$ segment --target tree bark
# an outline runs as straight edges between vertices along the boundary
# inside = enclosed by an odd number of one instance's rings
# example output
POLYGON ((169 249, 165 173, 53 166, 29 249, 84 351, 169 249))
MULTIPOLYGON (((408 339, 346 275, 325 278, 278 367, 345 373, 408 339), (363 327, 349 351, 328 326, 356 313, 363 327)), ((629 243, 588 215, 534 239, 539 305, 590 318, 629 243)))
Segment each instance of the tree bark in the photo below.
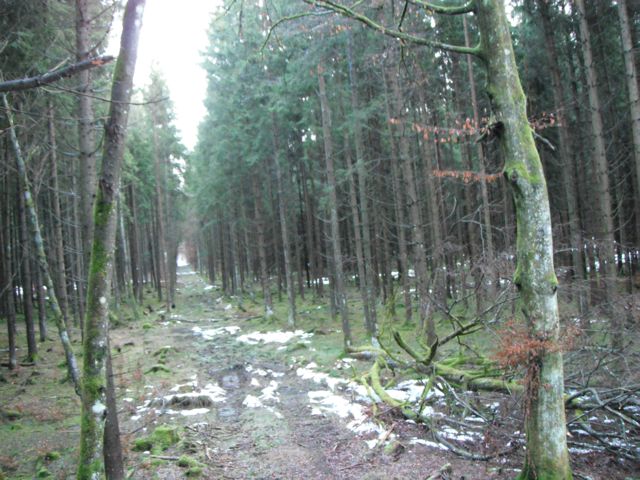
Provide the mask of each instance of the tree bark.
MULTIPOLYGON (((636 66, 634 46, 629 17, 628 12, 627 0, 617 0, 617 7, 618 10, 621 34, 622 49, 625 67, 626 80, 626 84, 628 91, 628 96, 631 124, 633 144, 633 158, 635 167, 636 179, 635 189, 636 199, 635 203, 636 211, 636 216, 640 218, 640 93, 638 83, 639 79, 636 66)), ((636 223, 640 226, 640 219, 636 218, 636 223)))
POLYGON ((345 291, 338 214, 338 204, 334 166, 333 142, 331 132, 331 113, 327 98, 323 67, 319 65, 317 70, 319 85, 319 96, 321 107, 322 125, 325 159, 329 191, 329 201, 331 236, 331 243, 334 278, 334 294, 336 306, 340 315, 343 332, 343 337, 345 349, 351 345, 352 340, 345 291))
POLYGON ((566 440, 562 352, 558 346, 559 320, 556 291, 558 282, 554 272, 551 221, 545 178, 526 113, 526 101, 520 82, 510 35, 510 26, 501 0, 476 1, 476 10, 481 37, 480 54, 487 68, 487 91, 492 105, 495 121, 491 128, 497 137, 505 160, 504 173, 511 186, 515 202, 517 225, 517 266, 514 281, 521 293, 523 314, 526 319, 531 338, 550 343, 551 347, 535 350, 527 378, 527 398, 526 419, 527 451, 523 470, 518 479, 555 479, 568 480, 572 478, 566 440))
MULTIPOLYGON (((476 151, 478 159, 478 169, 481 198, 481 206, 484 244, 483 253, 486 273, 490 280, 486 283, 490 297, 495 290, 497 277, 495 273, 494 264, 496 260, 493 239, 493 227, 491 217, 490 205, 485 166, 486 164, 486 158, 483 145, 477 142, 476 151)), ((473 126, 477 131, 480 127, 480 118, 473 64, 471 56, 467 55, 467 72, 471 96, 471 103, 473 114, 473 126)), ((465 42, 465 46, 470 47, 471 45, 466 16, 463 23, 465 42)))
MULTIPOLYGON (((89 70, 84 70, 78 74, 79 91, 77 108, 80 170, 80 196, 84 266, 89 265, 89 257, 91 250, 93 230, 93 209, 96 185, 96 158, 94 152, 94 139, 93 124, 94 118, 92 100, 90 96, 92 84, 89 70)), ((76 61, 81 62, 87 60, 90 56, 91 13, 89 9, 89 0, 76 0, 76 15, 75 19, 76 39, 76 61)), ((81 279, 86 280, 86 270, 81 279)))
POLYGON ((295 299, 295 292, 293 276, 293 264, 291 252, 291 246, 289 238, 289 224, 287 214, 287 208, 283 181, 282 169, 280 165, 280 158, 279 133, 277 129, 277 125, 275 117, 272 113, 272 132, 274 147, 274 163, 278 194, 278 208, 284 259, 284 263, 288 308, 288 324, 291 328, 296 326, 297 317, 295 299))
POLYGON ((604 131, 601 105, 598 90, 598 80, 592 53, 590 33, 587 21, 584 0, 576 0, 575 3, 578 10, 582 48, 588 86, 589 105, 591 114, 592 146, 593 150, 592 154, 595 170, 595 176, 597 200, 601 220, 595 224, 595 235, 599 245, 599 267, 598 274, 601 278, 603 289, 604 310, 611 323, 611 345, 614 350, 618 351, 622 349, 623 343, 623 325, 619 316, 612 313, 612 303, 615 287, 614 245, 615 246, 613 217, 608 165, 604 137, 604 131))
POLYGON ((51 169, 52 198, 54 239, 56 263, 57 269, 55 273, 56 279, 55 283, 56 289, 56 295, 59 300, 64 322, 67 328, 69 327, 68 310, 69 308, 65 277, 64 239, 62 225, 62 218, 59 195, 57 156, 56 129, 55 131, 53 106, 50 101, 48 108, 48 129, 51 169))
MULTIPOLYGON (((568 120, 565 115, 562 91, 562 83, 555 42, 548 2, 544 0, 537 0, 542 21, 545 39, 545 44, 553 88, 554 108, 559 131, 559 151, 561 164, 562 184, 564 190, 567 206, 572 264, 572 277, 577 280, 583 280, 586 272, 583 257, 584 242, 581 230, 575 181, 573 173, 575 169, 570 151, 570 144, 568 124, 568 120)), ((582 288, 578 288, 578 302, 581 313, 585 313, 586 303, 582 288)))
MULTIPOLYGON (((24 182, 20 181, 16 183, 17 193, 18 216, 19 228, 19 238, 21 246, 21 274, 22 300, 27 342, 27 360, 31 362, 35 362, 37 358, 37 346, 35 334, 34 319, 34 310, 33 306, 31 261, 30 254, 28 228, 26 216, 25 198, 28 194, 25 189, 24 182)), ((23 161, 21 155, 19 161, 16 157, 17 162, 23 161)))
POLYGON ((391 156, 391 176, 394 199, 393 203, 395 216, 397 242, 400 267, 399 272, 404 302, 405 312, 405 322, 411 321, 413 312, 411 294, 411 284, 408 273, 409 265, 405 228, 405 223, 404 198, 403 191, 400 186, 399 161, 398 147, 392 126, 391 121, 394 117, 391 112, 390 101, 387 85, 387 78, 396 74, 392 68, 389 72, 383 72, 383 79, 385 90, 385 104, 387 119, 387 126, 390 138, 391 156))
MULTIPOLYGON (((360 122, 356 120, 353 125, 353 133, 355 142, 356 166, 358 177, 358 194, 361 219, 354 223, 354 228, 361 229, 363 264, 364 275, 360 280, 364 284, 365 321, 368 334, 373 338, 377 333, 376 296, 374 291, 375 279, 374 274, 375 270, 373 260, 370 222, 367 189, 367 170, 364 157, 364 144, 360 122)), ((353 64, 352 51, 352 37, 351 30, 348 30, 348 55, 351 107, 354 114, 360 110, 358 94, 358 87, 356 70, 353 64)), ((358 216, 357 208, 354 214, 358 216)))
POLYGON ((79 468, 77 476, 79 480, 91 480, 102 476, 104 472, 103 435, 107 410, 105 364, 108 345, 108 325, 109 303, 116 224, 116 207, 125 142, 127 120, 137 54, 137 48, 145 0, 129 0, 125 9, 119 55, 113 79, 109 117, 106 125, 102 165, 94 215, 94 234, 89 280, 83 349, 82 411, 79 468))
POLYGON ((252 175, 252 181, 254 208, 254 214, 257 232, 259 264, 260 264, 260 279, 263 295, 264 303, 265 317, 270 317, 273 313, 273 306, 267 264, 267 256, 265 244, 264 223, 263 213, 261 211, 261 200, 257 180, 258 174, 252 175))
MULTIPOLYGON (((400 151, 401 169, 406 191, 406 200, 410 217, 410 230, 416 279, 417 283, 419 307, 418 311, 421 330, 426 333, 428 343, 432 344, 436 339, 435 323, 433 317, 428 314, 430 301, 428 287, 426 253, 426 245, 414 172, 413 163, 410 152, 409 135, 409 128, 404 110, 404 105, 398 71, 391 74, 391 85, 395 102, 395 118, 401 122, 399 143, 400 151)), ((435 221, 440 221, 436 216, 435 221)))
POLYGON ((11 248, 11 237, 9 233, 10 217, 10 210, 8 180, 6 174, 3 183, 5 194, 3 199, 4 207, 1 207, 0 216, 1 225, 0 226, 0 268, 0 300, 4 298, 4 313, 6 314, 7 322, 8 356, 9 358, 8 367, 11 371, 17 367, 16 346, 16 314, 14 300, 13 263, 13 258, 11 248))

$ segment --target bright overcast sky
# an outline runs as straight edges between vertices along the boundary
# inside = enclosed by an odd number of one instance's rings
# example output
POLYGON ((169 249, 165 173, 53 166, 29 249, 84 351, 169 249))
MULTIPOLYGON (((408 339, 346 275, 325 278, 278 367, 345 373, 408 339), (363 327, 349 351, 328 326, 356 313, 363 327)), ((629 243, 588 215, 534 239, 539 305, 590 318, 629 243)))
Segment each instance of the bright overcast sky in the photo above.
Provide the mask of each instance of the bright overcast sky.
MULTIPOLYGON (((183 144, 192 151, 197 139, 197 126, 206 113, 203 103, 206 91, 206 74, 200 66, 202 60, 200 54, 206 48, 207 42, 207 30, 211 16, 218 1, 214 0, 148 0, 146 4, 143 20, 134 85, 141 88, 147 84, 152 64, 160 71, 168 84, 176 118, 175 123, 181 133, 183 144)), ((110 42, 109 51, 117 53, 119 46, 120 25, 115 25, 113 30, 118 32, 110 42)), ((116 22, 122 22, 120 17, 116 22)))

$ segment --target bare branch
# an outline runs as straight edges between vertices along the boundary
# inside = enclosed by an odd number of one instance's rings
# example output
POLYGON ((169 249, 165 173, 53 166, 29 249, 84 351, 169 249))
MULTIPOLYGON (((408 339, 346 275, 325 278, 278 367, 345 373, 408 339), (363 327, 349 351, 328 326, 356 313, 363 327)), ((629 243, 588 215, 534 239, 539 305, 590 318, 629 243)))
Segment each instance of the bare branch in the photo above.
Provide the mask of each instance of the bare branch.
POLYGON ((308 4, 335 12, 358 21, 375 30, 387 35, 406 42, 422 45, 429 46, 443 50, 463 54, 474 55, 478 57, 482 57, 482 51, 479 44, 474 47, 469 47, 449 44, 429 39, 395 29, 389 28, 377 22, 365 15, 359 13, 351 8, 331 0, 303 0, 308 4))
POLYGON ((82 71, 92 68, 102 66, 114 60, 114 56, 98 56, 49 72, 39 76, 5 81, 0 83, 0 92, 20 91, 40 87, 74 75, 82 71))
POLYGON ((421 7, 427 10, 428 12, 443 15, 458 15, 475 12, 475 4, 474 0, 469 0, 463 4, 459 5, 435 5, 430 2, 419 0, 410 0, 410 3, 421 7))

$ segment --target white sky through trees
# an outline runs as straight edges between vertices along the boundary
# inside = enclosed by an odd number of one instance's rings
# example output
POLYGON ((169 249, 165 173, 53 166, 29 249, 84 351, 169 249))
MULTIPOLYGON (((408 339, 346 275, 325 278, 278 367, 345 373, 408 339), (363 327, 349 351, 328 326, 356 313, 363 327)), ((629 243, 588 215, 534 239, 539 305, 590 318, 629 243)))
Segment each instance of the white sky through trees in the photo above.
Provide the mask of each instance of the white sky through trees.
MULTIPOLYGON (((139 47, 138 60, 134 82, 135 88, 143 88, 148 82, 152 65, 161 72, 168 86, 174 107, 175 123, 181 134, 183 144, 191 151, 195 145, 197 136, 197 126, 206 113, 203 103, 206 92, 206 73, 201 67, 202 59, 201 54, 207 46, 207 30, 212 14, 219 2, 215 0, 149 0, 146 4, 139 47)), ((121 18, 115 18, 108 50, 117 56, 121 24, 121 18)))

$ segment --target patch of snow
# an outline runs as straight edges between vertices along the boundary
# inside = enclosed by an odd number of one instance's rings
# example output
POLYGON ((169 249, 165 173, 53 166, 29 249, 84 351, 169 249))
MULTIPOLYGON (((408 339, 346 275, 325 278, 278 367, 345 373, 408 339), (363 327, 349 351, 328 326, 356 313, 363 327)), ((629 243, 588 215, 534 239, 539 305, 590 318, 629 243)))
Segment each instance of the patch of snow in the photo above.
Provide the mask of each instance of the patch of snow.
POLYGON ((416 438, 412 438, 409 442, 412 446, 418 444, 437 449, 444 450, 448 450, 448 448, 443 445, 433 441, 416 438))
POLYGON ((252 386, 257 387, 261 387, 261 385, 259 381, 254 377, 252 377, 250 384, 252 386))
POLYGON ((206 286, 205 286, 203 290, 205 291, 209 291, 215 288, 213 285, 208 285, 206 286))
POLYGON ((462 433, 459 432, 455 429, 448 426, 444 426, 441 431, 442 436, 448 439, 460 441, 465 441, 472 442, 476 441, 480 434, 476 432, 472 432, 462 433))
POLYGON ((165 413, 170 415, 174 415, 191 416, 200 415, 208 413, 210 410, 207 408, 194 408, 196 409, 178 410, 179 411, 169 409, 164 412, 165 413))
POLYGON ((313 333, 307 333, 301 330, 291 331, 285 331, 277 330, 277 331, 261 333, 262 332, 252 332, 237 338, 238 341, 252 345, 255 345, 261 343, 286 343, 295 337, 299 337, 305 339, 312 337, 313 333))
POLYGON ((271 380, 268 386, 262 389, 262 394, 259 398, 263 401, 268 401, 272 400, 276 402, 280 401, 276 393, 278 388, 278 382, 271 380))
POLYGON ((198 326, 191 328, 195 335, 203 336, 203 339, 208 340, 212 339, 216 336, 226 334, 230 334, 232 335, 237 333, 240 331, 240 327, 236 326, 228 326, 211 329, 204 330, 198 326))
POLYGON ((249 408, 257 408, 264 407, 263 403, 261 402, 259 398, 252 395, 247 395, 241 404, 249 408))

